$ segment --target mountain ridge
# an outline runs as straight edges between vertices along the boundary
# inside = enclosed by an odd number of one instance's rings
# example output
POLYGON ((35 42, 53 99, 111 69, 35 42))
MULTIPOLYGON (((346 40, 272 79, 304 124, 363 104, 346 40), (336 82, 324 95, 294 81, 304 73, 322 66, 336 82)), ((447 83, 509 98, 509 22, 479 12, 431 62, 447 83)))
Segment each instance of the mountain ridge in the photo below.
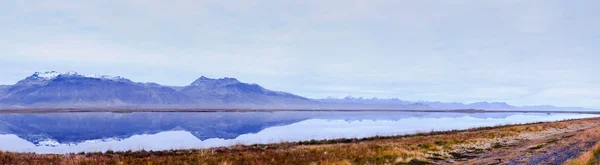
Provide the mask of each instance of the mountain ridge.
POLYGON ((422 104, 429 106, 434 109, 443 110, 453 110, 470 109, 493 110, 591 110, 591 109, 580 107, 559 107, 551 105, 537 105, 517 106, 511 105, 505 102, 486 102, 488 101, 470 103, 450 102, 428 101, 407 101, 396 98, 392 98, 384 99, 374 97, 370 98, 356 97, 349 96, 342 98, 330 97, 316 100, 324 102, 346 103, 363 104, 376 104, 399 105, 422 104))
POLYGON ((75 72, 61 72, 51 71, 47 72, 37 72, 13 85, 1 87, 0 104, 10 107, 119 107, 127 106, 134 107, 151 107, 165 105, 174 106, 199 107, 258 107, 267 105, 271 106, 277 104, 282 107, 286 104, 305 104, 311 100, 288 93, 269 90, 255 84, 243 83, 233 78, 212 79, 202 76, 191 84, 180 89, 153 83, 146 83, 134 82, 128 79, 118 76, 94 75, 82 75, 75 72))
POLYGON ((345 109, 416 110, 446 110, 469 109, 496 110, 588 110, 580 107, 558 107, 549 105, 527 106, 514 106, 504 102, 451 103, 426 101, 407 101, 396 98, 389 99, 353 97, 337 98, 311 99, 285 92, 270 90, 256 84, 241 82, 235 78, 227 77, 215 79, 202 76, 185 86, 168 86, 150 82, 134 82, 124 77, 103 75, 83 75, 76 72, 62 72, 51 71, 47 72, 36 72, 13 85, 0 85, 0 109, 5 108, 82 108, 99 107, 156 108, 225 108, 304 109, 345 109))

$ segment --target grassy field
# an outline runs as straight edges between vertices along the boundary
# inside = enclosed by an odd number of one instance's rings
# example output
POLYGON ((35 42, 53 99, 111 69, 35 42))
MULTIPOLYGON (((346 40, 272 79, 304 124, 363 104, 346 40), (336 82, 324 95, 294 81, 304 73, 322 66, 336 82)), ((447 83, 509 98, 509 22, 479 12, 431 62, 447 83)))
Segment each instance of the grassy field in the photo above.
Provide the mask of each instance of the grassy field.
MULTIPOLYGON (((590 141, 600 137, 600 119, 595 118, 554 122, 479 128, 464 130, 424 133, 402 136, 376 137, 357 139, 316 140, 291 143, 281 143, 264 145, 236 146, 207 149, 189 150, 118 152, 68 154, 64 155, 0 152, 0 164, 245 164, 254 164, 258 165, 269 164, 435 164, 481 164, 513 162, 534 161, 538 160, 559 162, 564 160, 553 160, 539 159, 537 155, 541 155, 543 159, 544 153, 551 153, 562 146, 571 146, 580 141, 590 141), (532 158, 527 160, 515 159, 528 155, 518 155, 514 152, 519 150, 527 151, 532 158)), ((583 145, 570 148, 578 150, 560 151, 573 155, 571 160, 565 163, 578 164, 598 163, 597 157, 600 152, 600 145, 594 142, 591 146, 583 145)))

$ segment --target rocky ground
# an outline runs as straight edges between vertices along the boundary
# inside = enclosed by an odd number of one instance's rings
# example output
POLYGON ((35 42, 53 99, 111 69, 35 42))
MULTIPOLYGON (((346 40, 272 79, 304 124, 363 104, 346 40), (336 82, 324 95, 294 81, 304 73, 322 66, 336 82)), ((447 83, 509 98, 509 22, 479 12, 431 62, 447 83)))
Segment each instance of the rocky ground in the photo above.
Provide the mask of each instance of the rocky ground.
MULTIPOLYGON (((524 133, 518 136, 489 141, 483 143, 485 147, 467 145, 465 148, 477 148, 480 153, 472 154, 469 160, 462 162, 456 162, 456 164, 507 164, 511 165, 516 164, 562 164, 569 160, 577 157, 583 152, 589 151, 600 139, 600 123, 593 122, 591 123, 573 125, 560 129, 551 129, 543 131, 531 133, 524 133), (492 144, 486 146, 485 144, 492 144)), ((463 149, 461 153, 473 153, 473 150, 463 149)))

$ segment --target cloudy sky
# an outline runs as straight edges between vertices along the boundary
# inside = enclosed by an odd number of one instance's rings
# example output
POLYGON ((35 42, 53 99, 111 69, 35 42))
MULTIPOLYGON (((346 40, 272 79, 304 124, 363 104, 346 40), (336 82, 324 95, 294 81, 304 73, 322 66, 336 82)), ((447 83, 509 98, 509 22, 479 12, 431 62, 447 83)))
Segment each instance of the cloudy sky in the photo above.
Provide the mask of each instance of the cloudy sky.
POLYGON ((459 102, 502 101, 517 105, 551 104, 562 106, 600 107, 600 20, 600 1, 594 0, 387 0, 313 0, 293 1, 271 0, 170 0, 2 0, 0 6, 0 84, 12 84, 36 71, 75 71, 86 74, 102 74, 125 76, 135 81, 152 82, 168 85, 186 85, 202 75, 210 77, 234 77, 246 82, 257 83, 271 89, 286 91, 312 98, 332 96, 396 97, 406 100, 454 101, 459 102))

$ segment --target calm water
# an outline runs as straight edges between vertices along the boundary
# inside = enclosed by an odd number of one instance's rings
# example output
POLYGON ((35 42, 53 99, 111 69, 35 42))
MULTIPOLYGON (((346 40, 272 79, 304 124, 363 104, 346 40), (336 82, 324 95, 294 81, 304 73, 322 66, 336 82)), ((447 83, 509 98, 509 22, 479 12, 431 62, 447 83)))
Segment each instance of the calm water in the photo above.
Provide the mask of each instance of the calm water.
POLYGON ((285 141, 298 141, 314 139, 323 139, 361 137, 367 137, 377 135, 397 135, 436 130, 464 129, 474 127, 524 123, 581 118, 597 117, 597 115, 577 114, 515 113, 479 113, 475 114, 455 113, 408 112, 362 112, 242 112, 204 113, 185 113, 181 112, 165 113, 62 113, 40 114, 0 114, 0 150, 20 152, 55 153, 90 152, 112 150, 158 150, 203 148, 244 144, 269 143, 285 141))

